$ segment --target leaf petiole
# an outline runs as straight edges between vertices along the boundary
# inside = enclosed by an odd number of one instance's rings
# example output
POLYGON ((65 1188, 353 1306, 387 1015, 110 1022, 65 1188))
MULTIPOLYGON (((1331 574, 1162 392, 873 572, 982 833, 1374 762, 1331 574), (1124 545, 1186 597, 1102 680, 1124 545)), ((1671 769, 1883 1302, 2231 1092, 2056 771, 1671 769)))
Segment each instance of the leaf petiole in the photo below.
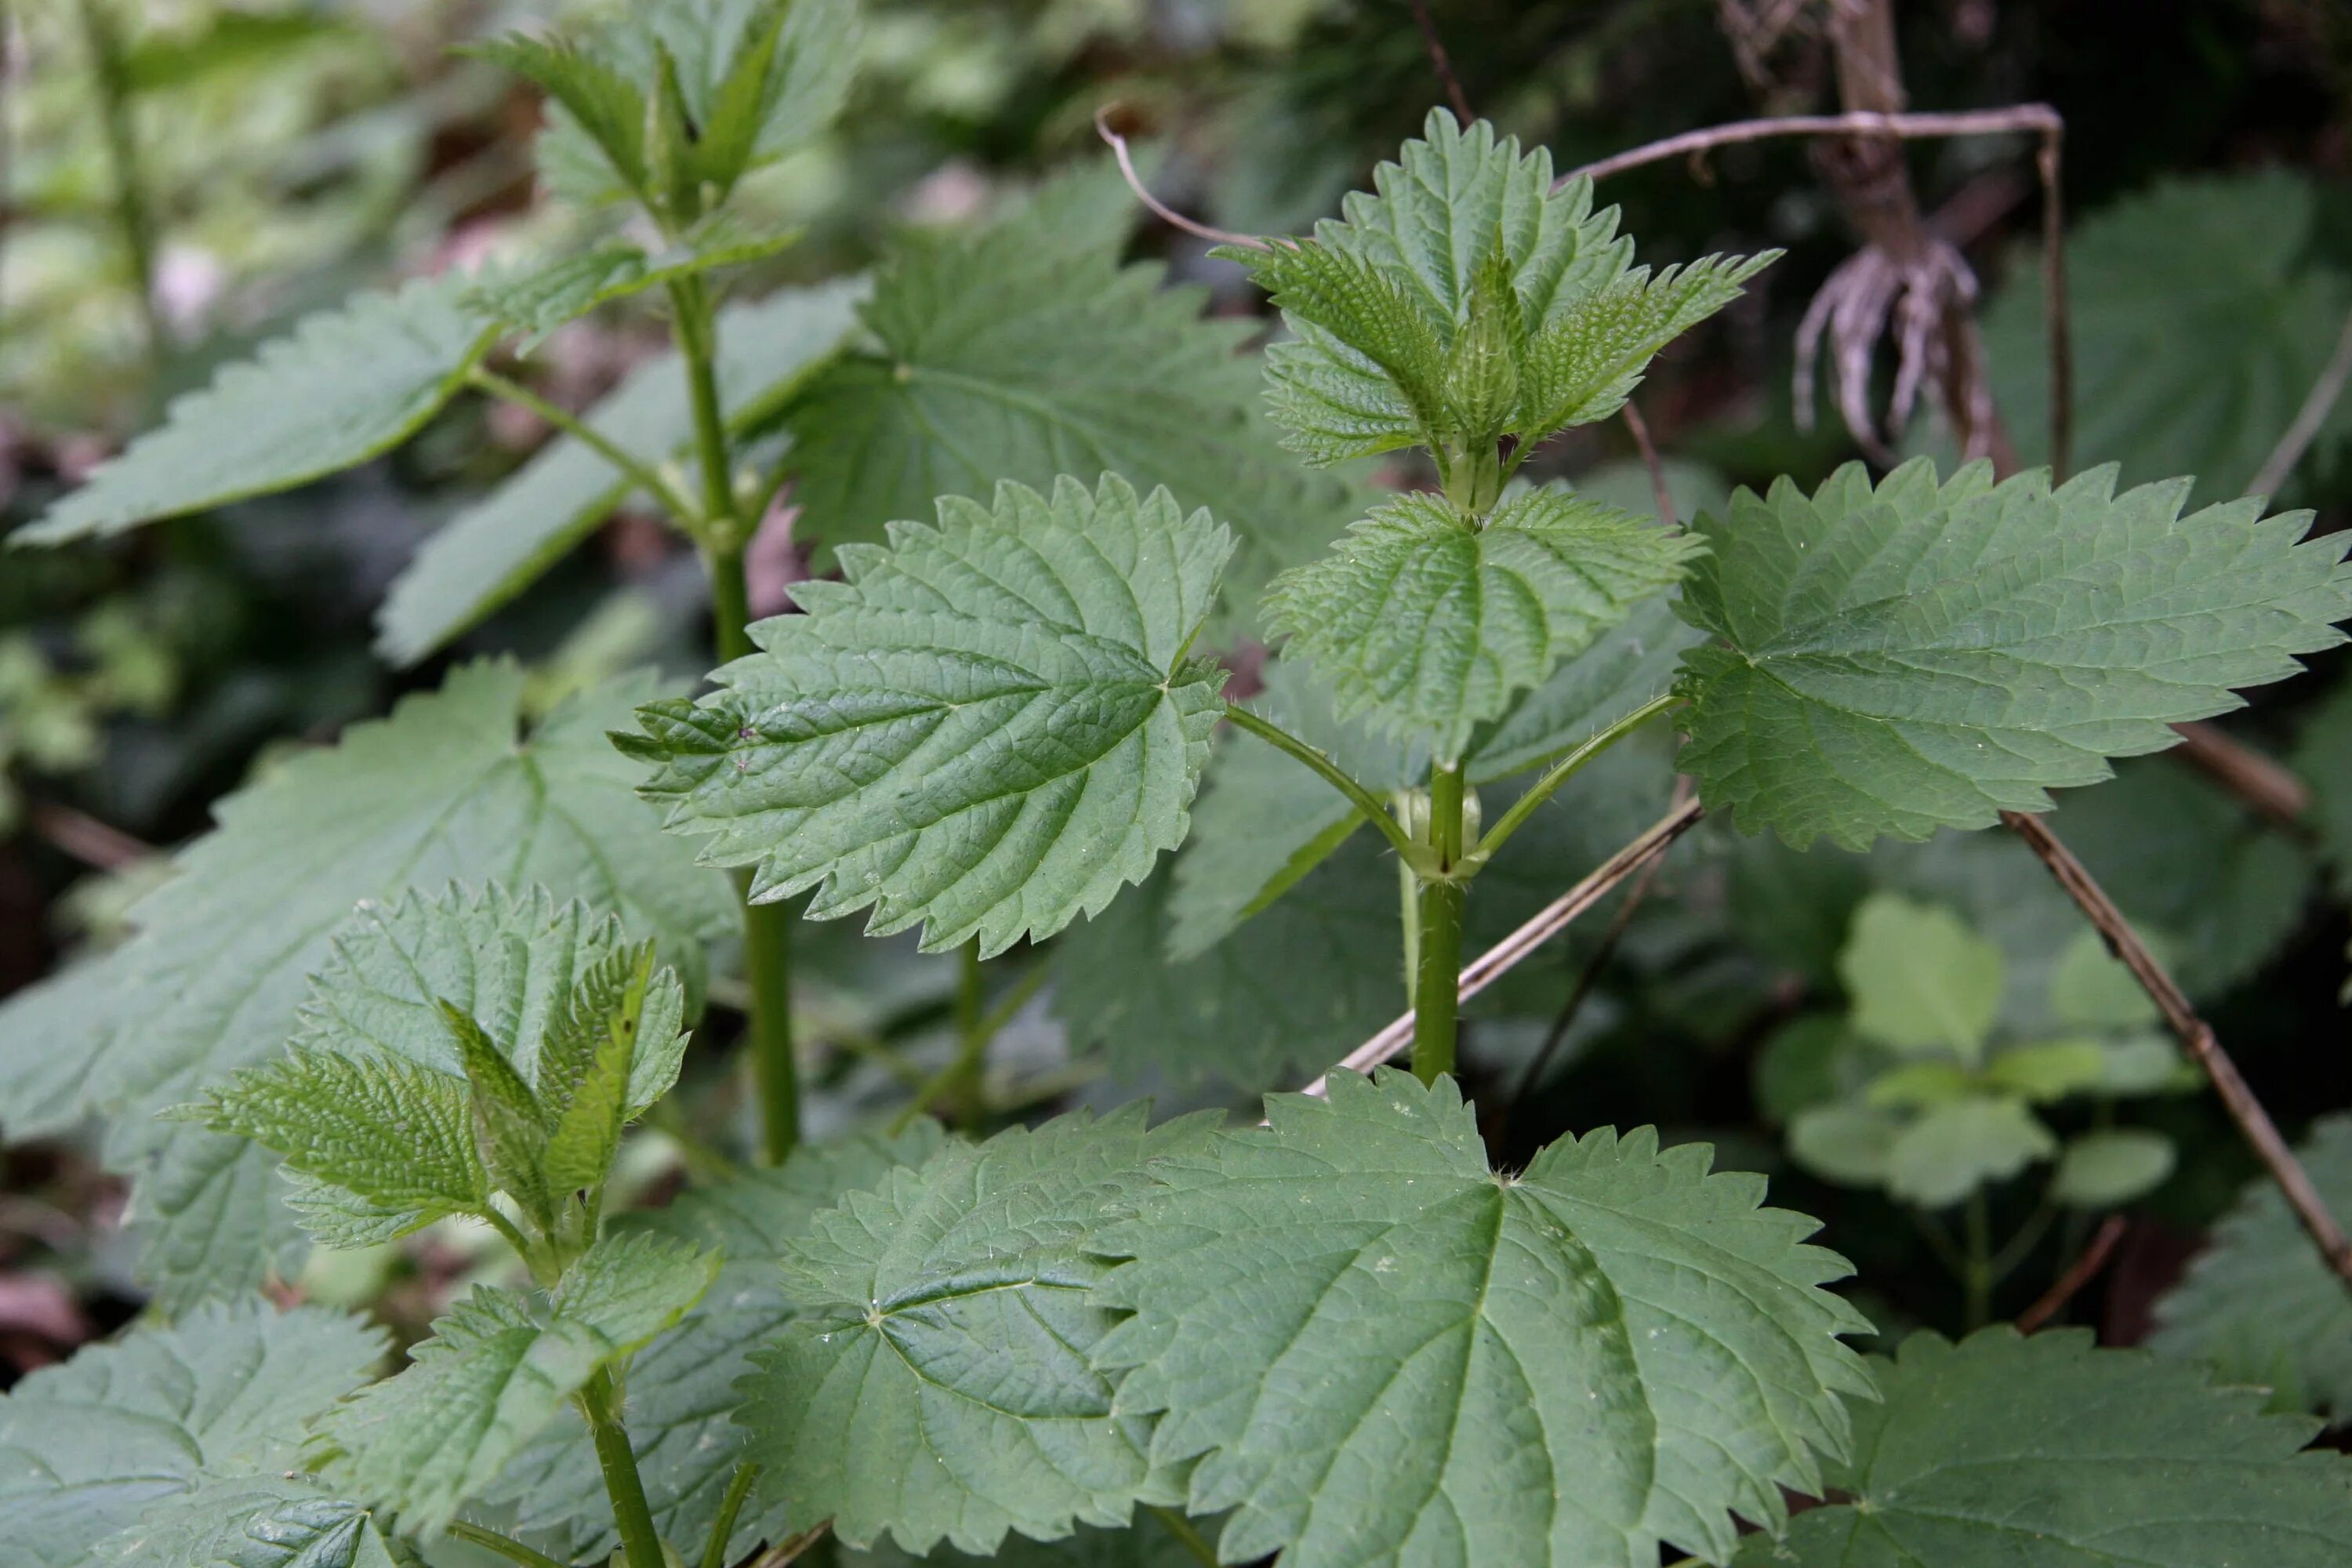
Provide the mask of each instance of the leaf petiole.
POLYGON ((581 419, 516 382, 478 364, 466 373, 468 383, 486 394, 525 409, 549 424, 584 443, 649 495, 673 516, 681 529, 692 533, 698 515, 696 508, 678 494, 656 470, 581 419))
POLYGON ((728 1545, 745 1501, 761 1468, 757 1463, 743 1462, 738 1465, 731 1478, 706 1545, 702 1559, 702 1568, 726 1568, 728 1545))
POLYGON ((1494 854, 1565 782, 1592 760, 1654 717, 1675 706, 1681 700, 1671 692, 1657 697, 1575 747, 1553 764, 1519 797, 1462 861, 1461 871, 1467 876, 1485 865, 1494 854))
POLYGON ((1342 769, 1328 755, 1237 702, 1227 701, 1225 717, 1238 728, 1260 738, 1306 765, 1341 793, 1359 812, 1386 837, 1394 847, 1420 875, 1430 859, 1426 848, 1416 843, 1373 794, 1342 769))
POLYGON ((521 1542, 495 1531, 463 1521, 456 1521, 446 1527, 450 1535, 483 1548, 526 1568, 564 1568, 563 1564, 521 1542))

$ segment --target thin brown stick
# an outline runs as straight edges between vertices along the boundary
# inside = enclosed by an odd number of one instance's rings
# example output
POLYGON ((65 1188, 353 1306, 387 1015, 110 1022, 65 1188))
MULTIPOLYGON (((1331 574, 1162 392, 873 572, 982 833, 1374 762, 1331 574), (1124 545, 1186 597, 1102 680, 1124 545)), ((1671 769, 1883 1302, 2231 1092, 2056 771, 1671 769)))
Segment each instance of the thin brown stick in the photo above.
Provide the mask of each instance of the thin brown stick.
POLYGON ((2172 725, 2182 742, 2170 754, 2213 781, 2273 824, 2298 837, 2308 837, 2309 829, 2305 818, 2310 804, 2309 789, 2288 768, 2238 742, 2208 722, 2191 721, 2172 725))
POLYGON ((1580 176, 1596 181, 1637 167, 1679 156, 1697 155, 1722 146, 1781 137, 1831 135, 1922 139, 2033 132, 2046 135, 2063 128, 2063 117, 2048 103, 2026 103, 1983 110, 1887 113, 1859 111, 1830 115, 1794 115, 1752 119, 1677 134, 1570 170, 1556 182, 1556 189, 1580 176))
POLYGON ((1627 426, 1634 440, 1649 476, 1660 521, 1667 530, 1674 530, 1679 526, 1662 458, 1644 420, 1634 403, 1629 398, 1622 411, 1627 426))
POLYGON ((2014 1321, 2020 1333, 2032 1334, 2057 1315, 2104 1267, 2127 1228, 2124 1215, 2112 1214, 2105 1219, 2083 1253, 2051 1287, 2014 1321))
POLYGON ((1094 118, 1097 133, 1113 152, 1124 180, 1141 203, 1154 215, 1181 231, 1217 243, 1265 250, 1273 248, 1265 239, 1215 228, 1188 217, 1160 202, 1143 184, 1134 165, 1126 138, 1110 128, 1107 116, 1118 106, 1114 101, 1099 107, 1094 118))
POLYGON ((44 803, 34 806, 30 820, 37 832, 58 849, 95 869, 110 872, 159 853, 155 847, 81 811, 52 803, 44 803))
POLYGON ((2317 435, 2352 375, 2352 318, 2347 318, 2331 357, 2312 387, 2296 416, 2248 488, 2249 493, 2271 497, 2285 482, 2317 435))
POLYGON ((2332 1269, 2352 1288, 2352 1244, 2212 1031, 2084 867, 2038 816, 2003 811, 2002 821, 2030 847, 2101 934, 2111 952, 2127 966, 2188 1052, 2204 1070, 2226 1109, 2332 1269))
POLYGON ((808 1529, 754 1552, 743 1564, 743 1568, 784 1568, 799 1560, 829 1533, 833 1521, 827 1519, 808 1529))
POLYGON ((1458 124, 1466 130, 1475 118, 1433 19, 1425 0, 1409 0, 1409 6, 1437 75, 1444 89, 1458 124))
POLYGON ((1601 975, 1613 961, 1617 949, 1664 863, 1664 855, 1650 858, 1631 883, 1626 895, 1595 950, 1579 973, 1570 994, 1520 1077, 1503 1110, 1500 1128, 1507 1129, 1509 1116, 1539 1082, 1544 1069, 1568 1036, 1601 975))
MULTIPOLYGON (((1458 996, 1467 1002, 1665 850, 1704 816, 1704 807, 1694 798, 1682 803, 1508 936, 1462 969, 1458 996)), ((1335 1068, 1363 1073, 1400 1054, 1412 1040, 1414 1016, 1410 1010, 1346 1056, 1335 1068)), ((1327 1090, 1328 1074, 1307 1085, 1302 1092, 1320 1098, 1327 1090)))

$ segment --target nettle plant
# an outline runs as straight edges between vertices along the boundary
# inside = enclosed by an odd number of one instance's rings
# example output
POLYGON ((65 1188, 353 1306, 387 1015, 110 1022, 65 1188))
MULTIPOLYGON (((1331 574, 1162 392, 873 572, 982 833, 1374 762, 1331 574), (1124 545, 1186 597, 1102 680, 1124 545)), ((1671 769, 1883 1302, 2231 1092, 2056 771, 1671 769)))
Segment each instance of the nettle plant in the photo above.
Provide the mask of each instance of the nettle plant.
MULTIPOLYGON (((493 45, 556 103, 542 157, 557 192, 634 209, 636 228, 530 268, 415 285, 318 321, 193 399, 26 536, 55 542, 281 488, 386 449, 467 384, 537 407, 568 436, 434 542, 386 610, 386 651, 414 659, 479 619, 635 489, 664 506, 711 563, 721 664, 698 699, 632 677, 531 713, 520 670, 482 662, 228 800, 121 949, 9 1005, 5 1112, 17 1136, 107 1116, 110 1161, 131 1175, 159 1318, 0 1398, 0 1534, 36 1563, 383 1564, 782 1563, 810 1550, 1154 1563, 1710 1564, 2336 1563, 2352 1544, 2352 1477, 2258 1392, 2072 1333, 1914 1336, 1887 1360, 1846 1346, 1872 1325, 1830 1289, 1848 1267, 1706 1148, 1601 1127, 1497 1171, 1453 1073, 1471 893, 1547 820, 1621 805, 1566 786, 1671 726, 1696 791, 1643 839, 1653 852, 1700 814, 1849 848, 2030 813, 2338 640, 2352 598, 2341 550, 2251 499, 2180 515, 2189 487, 1909 465, 1738 496, 1687 533, 1517 473, 1548 437, 1617 412, 1658 350, 1729 301, 1769 258, 1643 269, 1583 181, 1442 113, 1315 236, 1238 250, 1290 328, 1264 362, 1275 421, 1310 465, 1419 447, 1440 487, 1384 500, 1286 465, 1247 408, 1255 373, 1189 298, 1119 260, 1118 188, 1092 175, 1053 186, 972 236, 902 241, 874 279, 715 310, 708 275, 773 246, 729 205, 744 173, 824 122, 850 72, 846 6, 672 3, 583 42, 493 45), (1264 1122, 1079 1111, 973 1141, 919 1115, 935 1099, 982 1122, 979 962, 1096 923, 1185 841, 1212 746, 1255 749, 1219 784, 1176 889, 1169 933, 1180 958, 1266 919, 1368 826, 1404 879, 1405 943, 1345 955, 1412 1008, 1412 1062, 1267 1099, 1264 1122), (967 955, 956 1072, 883 1131, 803 1144, 783 990, 787 900, 967 955), (615 1202, 625 1129, 673 1085, 708 987, 709 947, 740 921, 763 1169, 711 1175, 658 1211, 615 1202), (470 1218, 514 1255, 382 1377, 383 1337, 356 1318, 254 1294, 302 1256, 470 1218), (485 365, 495 344, 653 287, 667 297, 678 353, 579 420, 485 365), (746 626, 742 545, 787 478, 839 575, 794 588, 795 611, 746 626), (1229 699, 1213 646, 1251 622, 1282 645, 1258 707, 1229 699)), ((2091 972, 2084 1050, 1993 1038, 2000 975, 1948 915, 1881 903, 1853 933, 1852 1031, 1897 1060, 1820 1095, 1906 1117, 2098 1089, 2132 1028, 2091 972)), ((1946 1203, 1990 1166, 1914 1194, 1946 1203)))

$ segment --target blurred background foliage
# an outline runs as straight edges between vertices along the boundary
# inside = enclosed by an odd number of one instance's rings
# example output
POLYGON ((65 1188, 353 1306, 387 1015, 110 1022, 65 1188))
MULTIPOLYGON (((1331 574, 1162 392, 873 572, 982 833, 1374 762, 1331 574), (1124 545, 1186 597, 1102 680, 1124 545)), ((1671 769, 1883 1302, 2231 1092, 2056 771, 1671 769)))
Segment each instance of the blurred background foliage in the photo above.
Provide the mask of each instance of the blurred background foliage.
MULTIPOLYGON (((2021 846, 1997 833, 1805 856, 1708 827, 1678 850, 1564 1031, 1555 1024, 1612 922, 1603 910, 1475 1008, 1464 1059, 1501 1158, 1522 1159, 1563 1127, 1652 1122, 1773 1175, 1775 1201, 1816 1215, 1881 1295, 1865 1303, 1886 1329, 1958 1319, 1936 1208, 1961 1202, 2020 1244, 1999 1303, 2016 1311, 2080 1250, 2098 1215, 2129 1215, 2115 1264, 2074 1310, 2132 1343, 2252 1167, 2210 1097, 2181 1092, 2169 1048, 2103 984, 2074 913, 2021 846), (1861 959, 1887 920, 1921 921, 1919 985, 1970 985, 1987 1021, 1975 1040, 1907 1045, 1861 959)), ((473 0, 15 0, 5 8, 5 209, 0 213, 0 529, 26 521, 212 368, 353 288, 552 242, 564 221, 533 200, 534 95, 451 45, 593 7, 473 0)), ((372 615, 422 540, 525 459, 549 433, 528 416, 463 401, 390 458, 296 492, 65 552, 0 554, 0 991, 121 934, 124 910, 219 795, 485 649, 520 653, 540 702, 630 664, 698 674, 708 643, 698 566, 683 543, 630 510, 447 655, 396 671, 370 653, 372 615)), ((2352 12, 2336 0, 1905 0, 1898 43, 1914 106, 1951 110, 2042 99, 2064 113, 2078 371, 2076 466, 2116 460, 2130 481, 2195 471, 2205 500, 2242 489, 2294 416, 2352 307, 2352 12)), ((1415 130, 1443 92, 1405 0, 867 0, 866 63, 848 111, 823 142, 754 176, 746 200, 806 237, 732 286, 739 296, 858 270, 892 235, 968 224, 1073 161, 1097 159, 1097 110, 1137 138, 1157 194, 1214 224, 1259 233, 1303 230, 1415 130)), ((2061 801, 2059 828, 2158 942, 2289 1132, 2352 1101, 2341 1004, 2352 871, 2352 688, 2337 654, 2221 722, 2234 789, 2177 752, 2061 801)), ((1160 952, 1167 876, 1038 956, 1039 992, 999 1043, 986 1089, 995 1115, 1155 1089, 1166 1105, 1238 1100, 1338 1054, 1402 1006, 1397 977, 1347 962, 1352 940, 1393 952, 1393 873, 1357 845, 1242 934, 1178 970, 1160 952)), ((1683 515, 1784 474, 1809 487, 1858 450, 1832 411, 1801 418, 1790 391, 1799 320, 1855 240, 1803 143, 1780 140, 1644 167, 1604 185, 1649 261, 1786 247, 1747 300, 1671 353, 1638 395, 1683 515)), ((1469 101, 1565 168, 1667 134, 1749 115, 1835 107, 1825 52, 1801 4, 1729 8, 1794 18, 1745 72, 1716 0, 1454 0, 1429 7, 1469 101)), ((893 1110, 951 1050, 954 965, 841 925, 809 928, 798 1004, 815 1058, 814 1135, 893 1110)), ((121 1196, 77 1140, 13 1150, 0 1190, 0 1382, 137 1308, 112 1227, 121 1196)), ((2015 135, 1906 146, 1921 205, 1982 280, 1991 386, 2022 458, 2039 460, 2046 405, 2032 145, 2015 135)), ((1479 895, 1490 941, 1656 815, 1670 760, 1631 748, 1547 826, 1531 869, 1479 895)), ((419 1321, 474 1261, 431 1239, 382 1255, 322 1255, 302 1288, 419 1321)), ((563 328, 530 356, 541 392, 583 407, 660 348, 660 323, 625 308, 563 328)), ((1615 422, 1548 449, 1541 468, 1646 510, 1651 486, 1615 422)), ((2333 531, 2352 516, 2352 405, 2344 407, 2284 489, 2333 531)), ((1202 241, 1150 222, 1133 242, 1237 315, 1263 307, 1202 241)), ((719 1052, 701 1052, 670 1118, 730 1129, 736 1089, 719 1052)), ((633 1157, 646 1191, 672 1181, 693 1140, 652 1138, 633 1157)), ((805 563, 786 545, 758 564, 754 605, 773 611, 805 563)), ((1948 451, 1951 440, 1923 415, 1902 442, 1948 451)))

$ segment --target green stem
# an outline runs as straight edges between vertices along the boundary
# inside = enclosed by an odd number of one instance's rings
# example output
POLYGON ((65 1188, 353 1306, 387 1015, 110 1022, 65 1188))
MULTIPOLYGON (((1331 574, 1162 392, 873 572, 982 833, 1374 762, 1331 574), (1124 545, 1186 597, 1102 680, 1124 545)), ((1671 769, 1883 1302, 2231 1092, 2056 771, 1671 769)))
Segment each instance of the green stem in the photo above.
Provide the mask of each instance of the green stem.
POLYGON ((478 364, 467 372, 467 381, 482 392, 525 409, 545 422, 583 442, 688 527, 698 514, 696 508, 677 492, 655 469, 588 424, 523 385, 478 364))
POLYGON ((1654 699, 1572 749, 1545 772, 1485 835, 1466 862, 1473 869, 1486 863, 1496 852, 1567 780, 1601 753, 1654 717, 1675 706, 1679 700, 1671 693, 1654 699))
POLYGON ((491 1530, 462 1521, 456 1521, 446 1526, 449 1534, 484 1548, 527 1568, 564 1568, 563 1564, 521 1542, 491 1530))
POLYGON ((1965 1207, 1966 1266, 1963 1279, 1965 1301, 1965 1327, 1971 1331, 1990 1321, 1994 1279, 1991 1250, 1990 1209, 1985 1189, 1979 1187, 1970 1193, 1965 1207))
POLYGON ((578 1395, 579 1405, 589 1428, 612 1507, 626 1568, 667 1568, 666 1555, 655 1526, 632 1448, 618 1407, 618 1394, 609 1368, 599 1368, 578 1395))
POLYGON ((113 182, 115 219, 132 273, 151 359, 160 360, 170 342, 154 295, 154 228, 141 174, 130 84, 126 74, 122 48, 106 0, 81 0, 79 15, 99 94, 110 176, 113 182))
MULTIPOLYGON (((755 651, 747 629, 750 615, 742 553, 751 530, 740 512, 730 471, 727 432, 715 375, 715 340, 709 300, 699 277, 688 276, 669 284, 675 338, 686 365, 704 501, 696 531, 710 574, 716 642, 721 662, 730 662, 755 651)), ((761 1152, 768 1163, 782 1163, 800 1141, 800 1105, 790 998, 791 914, 781 903, 752 903, 748 869, 736 879, 744 910, 744 963, 752 994, 748 1039, 761 1122, 761 1152)))
POLYGON ((1376 796, 1322 752, 1238 703, 1227 702, 1225 717, 1237 727, 1262 739, 1307 766, 1338 789, 1411 863, 1423 858, 1422 850, 1376 796))
POLYGON ((742 1508, 761 1468, 757 1463, 739 1463, 734 1472, 702 1555, 702 1568, 726 1568, 728 1546, 742 1508))
POLYGON ((976 1132, 986 1112, 982 1099, 983 1065, 989 1038, 983 1031, 984 980, 977 934, 966 942, 959 951, 959 974, 954 1010, 958 1041, 957 1056, 950 1065, 941 1095, 958 1128, 967 1133, 976 1132))
MULTIPOLYGON (((966 1131, 972 1131, 992 1110, 981 1091, 985 1085, 980 1070, 989 1044, 1045 984, 1050 971, 1043 963, 1034 964, 993 1008, 977 1015, 977 994, 967 997, 961 984, 957 1009, 960 1045, 956 1058, 945 1068, 919 1083, 910 1102, 889 1125, 891 1137, 904 1131, 928 1106, 946 1100, 966 1131), (968 1074, 971 1093, 970 1123, 963 1121, 964 1109, 955 1100, 961 1079, 968 1074), (965 1025, 967 1001, 975 1008, 969 1026, 965 1025)), ((978 974, 977 944, 968 947, 967 979, 978 974)))
POLYGON ((1433 855, 1440 876, 1423 879, 1418 903, 1412 1071, 1425 1084, 1453 1070, 1455 1060, 1463 925, 1468 885, 1449 876, 1463 859, 1464 779, 1460 767, 1436 766, 1430 773, 1428 848, 1433 855))
POLYGON ((1213 1546, 1183 1514, 1172 1509, 1157 1505, 1148 1505, 1150 1512, 1186 1550, 1209 1568, 1218 1568, 1219 1559, 1213 1546))

